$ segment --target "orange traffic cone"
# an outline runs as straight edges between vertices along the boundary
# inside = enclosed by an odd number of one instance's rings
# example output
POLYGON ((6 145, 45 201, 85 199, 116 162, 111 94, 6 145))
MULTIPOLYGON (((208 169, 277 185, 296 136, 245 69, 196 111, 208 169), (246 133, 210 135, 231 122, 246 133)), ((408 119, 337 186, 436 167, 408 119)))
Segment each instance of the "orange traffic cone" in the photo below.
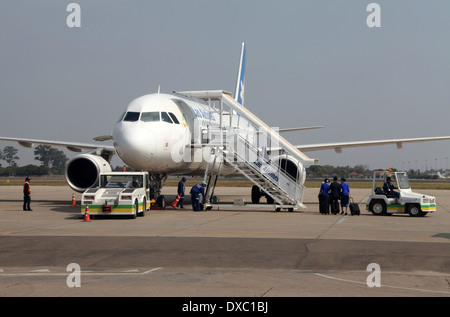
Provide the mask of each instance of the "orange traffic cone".
POLYGON ((72 206, 76 206, 76 202, 75 195, 73 192, 72 202, 72 206))
POLYGON ((172 207, 176 209, 176 208, 181 196, 179 193, 176 198, 172 204, 171 205, 172 207))
POLYGON ((86 203, 86 208, 83 222, 90 222, 90 217, 88 203, 86 203))

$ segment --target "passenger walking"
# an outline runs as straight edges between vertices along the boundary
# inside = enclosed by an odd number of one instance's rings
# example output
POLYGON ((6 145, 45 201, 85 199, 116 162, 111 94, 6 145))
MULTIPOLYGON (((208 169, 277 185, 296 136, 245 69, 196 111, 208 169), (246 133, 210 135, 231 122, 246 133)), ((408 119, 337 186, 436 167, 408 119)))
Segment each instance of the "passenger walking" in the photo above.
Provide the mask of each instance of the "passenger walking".
POLYGON ((24 199, 23 208, 24 211, 32 211, 31 207, 30 209, 31 200, 31 196, 30 181, 31 181, 30 177, 26 177, 25 182, 23 188, 24 199))
POLYGON ((202 195, 204 202, 207 202, 205 195, 204 190, 207 185, 207 184, 204 180, 201 184, 197 184, 192 187, 190 191, 191 195, 192 206, 194 211, 201 211, 200 198, 200 194, 202 195))
POLYGON ((323 183, 321 185, 319 193, 319 210, 321 214, 329 214, 329 195, 328 190, 330 186, 330 182, 328 178, 325 178, 323 183))
POLYGON ((341 197, 340 195, 341 202, 341 206, 342 210, 340 214, 342 214, 347 215, 349 203, 349 197, 351 197, 351 195, 348 183, 346 183, 346 179, 345 178, 341 178, 340 191, 341 197))
POLYGON ((329 189, 328 190, 329 194, 329 198, 331 210, 331 213, 335 215, 339 213, 339 204, 340 190, 340 186, 338 182, 337 181, 337 176, 333 176, 333 181, 330 185, 329 189))

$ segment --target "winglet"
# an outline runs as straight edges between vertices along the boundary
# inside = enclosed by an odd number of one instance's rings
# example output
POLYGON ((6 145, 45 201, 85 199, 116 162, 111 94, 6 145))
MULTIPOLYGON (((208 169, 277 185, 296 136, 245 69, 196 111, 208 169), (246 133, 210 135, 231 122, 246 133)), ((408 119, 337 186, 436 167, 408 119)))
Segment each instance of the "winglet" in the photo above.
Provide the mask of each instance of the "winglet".
POLYGON ((242 46, 239 69, 237 79, 235 96, 235 100, 242 105, 244 105, 244 92, 245 74, 246 54, 246 46, 244 41, 242 44, 242 46))

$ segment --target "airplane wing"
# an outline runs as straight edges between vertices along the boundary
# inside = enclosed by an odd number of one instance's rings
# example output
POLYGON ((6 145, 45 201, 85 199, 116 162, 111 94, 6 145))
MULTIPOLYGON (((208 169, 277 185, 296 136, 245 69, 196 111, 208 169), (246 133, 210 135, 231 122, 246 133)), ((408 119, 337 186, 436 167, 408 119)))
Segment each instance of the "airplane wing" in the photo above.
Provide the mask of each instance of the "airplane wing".
POLYGON ((287 132, 300 131, 314 129, 325 128, 322 126, 311 126, 307 127, 291 128, 289 128, 279 129, 278 132, 281 133, 287 132))
POLYGON ((84 150, 92 150, 101 149, 104 151, 115 153, 115 150, 113 146, 94 144, 77 143, 69 142, 64 142, 47 140, 31 139, 14 138, 6 137, 0 137, 0 141, 9 141, 16 142, 25 147, 31 148, 35 144, 54 146, 65 147, 69 150, 75 152, 81 152, 84 150))
POLYGON ((304 152, 333 149, 338 153, 341 153, 343 148, 359 147, 370 146, 375 146, 391 144, 396 144, 397 148, 401 150, 403 143, 407 143, 422 142, 433 141, 450 140, 450 136, 443 136, 441 137, 432 137, 414 138, 396 139, 384 140, 362 141, 350 142, 328 143, 319 144, 303 145, 296 145, 295 147, 301 151, 304 152))
MULTIPOLYGON (((310 126, 308 127, 290 128, 286 128, 275 130, 275 132, 282 133, 288 132, 301 131, 315 129, 323 128, 323 126, 310 126)), ((257 130, 257 134, 261 134, 264 132, 258 131, 257 130)))

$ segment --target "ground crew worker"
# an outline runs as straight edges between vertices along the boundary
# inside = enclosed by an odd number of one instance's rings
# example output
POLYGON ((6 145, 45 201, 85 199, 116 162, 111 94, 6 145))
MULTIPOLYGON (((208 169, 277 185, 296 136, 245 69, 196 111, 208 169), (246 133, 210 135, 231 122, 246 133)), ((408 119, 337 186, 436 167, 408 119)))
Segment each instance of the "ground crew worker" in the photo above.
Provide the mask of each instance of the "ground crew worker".
POLYGON ((30 209, 31 197, 31 193, 30 184, 29 184, 31 180, 29 177, 26 177, 25 182, 23 188, 24 199, 23 208, 24 211, 32 211, 31 207, 30 209))
POLYGON ((201 184, 197 184, 192 187, 190 191, 191 195, 192 206, 194 211, 201 211, 200 202, 200 193, 203 197, 204 202, 207 202, 204 192, 204 190, 207 185, 207 184, 204 180, 201 184))
POLYGON ((400 198, 400 196, 399 192, 394 191, 394 189, 398 189, 392 183, 391 177, 387 177, 386 180, 386 181, 383 186, 383 190, 386 196, 389 197, 393 197, 400 198))
POLYGON ((181 207, 179 208, 184 208, 184 205, 183 205, 185 197, 185 184, 184 184, 186 181, 187 180, 186 177, 182 177, 178 184, 177 194, 180 196, 177 206, 181 207))

